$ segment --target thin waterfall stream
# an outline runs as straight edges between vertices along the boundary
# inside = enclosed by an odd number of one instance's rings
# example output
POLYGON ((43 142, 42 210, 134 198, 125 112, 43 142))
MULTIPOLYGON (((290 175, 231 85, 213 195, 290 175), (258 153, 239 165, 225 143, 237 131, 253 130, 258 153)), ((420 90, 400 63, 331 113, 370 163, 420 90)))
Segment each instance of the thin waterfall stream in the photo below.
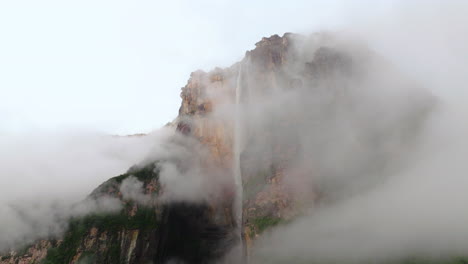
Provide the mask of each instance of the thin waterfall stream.
POLYGON ((242 127, 242 107, 241 103, 242 91, 242 62, 240 62, 239 67, 236 84, 236 96, 235 107, 234 142, 233 151, 234 155, 233 160, 233 171, 234 179, 236 190, 236 195, 234 205, 234 210, 235 218, 238 230, 237 230, 241 243, 240 247, 242 250, 242 234, 243 194, 242 178, 241 171, 240 156, 242 149, 243 136, 242 127))

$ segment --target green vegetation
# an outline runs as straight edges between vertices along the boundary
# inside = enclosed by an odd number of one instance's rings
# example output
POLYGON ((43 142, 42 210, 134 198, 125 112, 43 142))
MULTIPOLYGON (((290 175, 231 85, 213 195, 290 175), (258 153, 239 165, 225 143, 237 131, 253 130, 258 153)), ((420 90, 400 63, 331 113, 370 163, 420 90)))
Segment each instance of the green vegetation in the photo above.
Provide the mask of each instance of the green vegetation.
POLYGON ((258 217, 251 220, 252 223, 259 234, 263 232, 267 229, 277 225, 285 223, 286 221, 283 219, 275 217, 258 217))
POLYGON ((94 263, 96 260, 96 255, 95 257, 96 252, 92 251, 85 251, 87 252, 83 252, 79 259, 77 263, 79 264, 83 264, 94 263))
POLYGON ((112 263, 119 263, 120 257, 120 243, 118 243, 114 242, 113 244, 112 242, 108 250, 108 256, 109 260, 112 260, 112 263))
POLYGON ((139 180, 144 182, 151 179, 160 177, 159 176, 159 171, 157 163, 156 163, 148 165, 142 168, 135 169, 131 169, 126 173, 112 178, 108 181, 114 181, 118 183, 120 183, 125 179, 130 176, 134 176, 135 177, 139 180))
POLYGON ((92 214, 80 219, 73 221, 77 221, 81 224, 87 228, 95 227, 99 230, 104 231, 117 231, 123 229, 138 229, 145 230, 157 227, 156 226, 157 218, 156 213, 154 208, 150 208, 140 207, 134 216, 130 217, 123 211, 117 214, 92 214))
MULTIPOLYGON (((48 253, 42 264, 58 264, 69 263, 71 259, 75 256, 84 239, 88 234, 90 229, 94 227, 100 232, 107 231, 109 239, 106 243, 109 243, 109 258, 116 262, 111 263, 118 263, 120 255, 120 248, 116 242, 112 241, 112 237, 117 237, 117 232, 123 229, 134 229, 147 230, 156 228, 158 221, 156 210, 155 208, 150 208, 140 207, 133 217, 129 217, 124 210, 115 214, 94 214, 79 218, 75 218, 70 221, 68 231, 65 235, 63 242, 57 247, 49 249, 48 253)), ((94 252, 87 252, 87 259, 91 259, 94 252)))
MULTIPOLYGON (((69 263, 76 254, 78 249, 82 249, 82 243, 93 227, 98 229, 98 233, 107 232, 106 246, 107 250, 104 254, 105 262, 110 263, 119 263, 120 255, 120 245, 117 240, 118 232, 122 230, 137 229, 143 231, 156 228, 158 223, 158 214, 156 208, 144 207, 139 207, 134 216, 130 216, 126 213, 133 207, 133 203, 126 203, 123 209, 117 213, 95 213, 82 217, 70 219, 68 230, 65 234, 63 241, 59 246, 49 249, 47 256, 42 262, 42 264, 58 264, 69 263)), ((118 188, 118 184, 122 183, 123 180, 131 176, 135 177, 139 180, 146 183, 153 179, 159 178, 159 172, 157 162, 155 162, 142 168, 134 167, 124 174, 110 179, 99 187, 90 196, 99 197, 102 192, 107 194, 107 187, 118 188)), ((80 261, 93 261, 96 253, 92 251, 86 251, 81 257, 80 261)))
POLYGON ((79 220, 72 220, 69 227, 69 230, 65 236, 63 242, 58 247, 49 249, 46 257, 43 262, 43 264, 50 264, 69 263, 70 261, 76 253, 76 251, 80 245, 81 241, 87 233, 87 226, 79 220))
MULTIPOLYGON (((468 259, 466 258, 459 257, 451 258, 435 259, 419 258, 414 257, 412 258, 408 258, 398 263, 405 264, 468 264, 468 259)), ((397 264, 394 262, 390 263, 393 264, 397 264)))

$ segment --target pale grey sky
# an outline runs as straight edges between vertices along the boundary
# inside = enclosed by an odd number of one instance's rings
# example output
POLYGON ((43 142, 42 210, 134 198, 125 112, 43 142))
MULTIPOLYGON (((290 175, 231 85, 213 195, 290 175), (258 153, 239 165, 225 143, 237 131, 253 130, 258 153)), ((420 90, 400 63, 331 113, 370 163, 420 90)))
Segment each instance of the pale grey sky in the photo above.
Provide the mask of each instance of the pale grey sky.
POLYGON ((325 29, 340 29, 359 20, 369 21, 391 11, 395 1, 341 1, 335 0, 313 1, 309 0, 281 1, 213 0, 129 1, 85 0, 79 1, 47 0, 35 0, 0 1, 0 133, 13 133, 26 131, 83 128, 109 133, 125 134, 143 132, 158 128, 175 117, 180 103, 180 88, 185 85, 190 73, 199 68, 208 70, 216 66, 227 66, 235 62, 263 36, 293 32, 305 33, 325 29))

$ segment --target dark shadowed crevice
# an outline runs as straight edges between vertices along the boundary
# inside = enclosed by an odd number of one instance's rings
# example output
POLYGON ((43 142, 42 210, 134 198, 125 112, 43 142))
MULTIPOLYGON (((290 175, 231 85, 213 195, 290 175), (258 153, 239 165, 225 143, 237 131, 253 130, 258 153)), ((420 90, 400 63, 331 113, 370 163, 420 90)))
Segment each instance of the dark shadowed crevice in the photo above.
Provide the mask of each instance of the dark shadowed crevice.
POLYGON ((169 261, 187 263, 212 263, 221 258, 231 247, 235 240, 231 238, 232 228, 215 223, 211 215, 209 205, 191 204, 180 202, 167 205, 162 216, 162 224, 160 230, 158 247, 157 252, 154 258, 154 263, 165 263, 169 261))

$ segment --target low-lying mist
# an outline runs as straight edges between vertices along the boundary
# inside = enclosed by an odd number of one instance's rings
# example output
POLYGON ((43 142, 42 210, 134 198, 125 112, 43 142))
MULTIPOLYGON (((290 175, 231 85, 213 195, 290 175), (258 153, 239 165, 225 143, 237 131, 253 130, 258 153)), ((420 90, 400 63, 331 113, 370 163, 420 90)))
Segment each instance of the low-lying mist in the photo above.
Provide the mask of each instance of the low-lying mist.
MULTIPOLYGON (((289 224, 277 228, 261 237, 254 247, 253 263, 284 263, 294 261, 301 263, 376 263, 397 262, 414 258, 438 262, 467 255, 468 243, 468 214, 466 209, 468 178, 468 131, 466 99, 466 86, 468 79, 466 74, 468 47, 466 19, 462 14, 468 10, 466 4, 450 2, 445 4, 423 6, 416 11, 407 9, 413 4, 401 5, 390 16, 380 18, 373 22, 353 24, 342 34, 356 36, 400 72, 400 78, 388 73, 388 69, 372 67, 368 72, 374 80, 373 87, 355 92, 364 91, 356 99, 362 114, 373 118, 361 122, 348 118, 354 115, 348 112, 331 117, 339 119, 338 126, 327 126, 316 140, 324 144, 324 148, 310 147, 303 158, 311 172, 324 166, 320 177, 310 173, 312 185, 322 183, 333 198, 317 204, 289 224), (392 122, 392 117, 415 111, 421 102, 430 104, 428 113, 408 141, 398 142, 392 130, 415 122, 392 122), (372 166, 378 154, 364 140, 359 148, 346 140, 347 136, 359 136, 368 131, 381 128, 379 142, 384 144, 384 164, 376 169, 361 171, 362 166, 372 166), (428 97, 423 94, 404 95, 415 87, 394 86, 399 78, 413 81, 420 91, 426 91, 432 95, 428 97), (314 164, 313 156, 318 155, 319 164, 314 164)), ((303 146, 314 139, 314 129, 298 144, 303 146)), ((287 112, 297 107, 289 103, 287 112)), ((301 182, 297 183, 292 188, 302 188, 301 182)))
POLYGON ((29 243, 39 238, 43 239, 58 235, 65 230, 69 217, 82 215, 97 211, 113 211, 120 207, 118 200, 104 198, 97 200, 85 200, 86 196, 97 186, 111 177, 124 173, 127 169, 147 156, 154 142, 161 135, 153 134, 142 136, 122 137, 106 135, 89 132, 65 131, 53 133, 38 132, 12 135, 4 135, 0 140, 0 154, 2 161, 0 168, 0 178, 2 182, 2 190, 0 194, 0 213, 2 217, 0 221, 0 250, 4 250, 29 243))
MULTIPOLYGON (((282 167, 284 191, 296 199, 307 199, 303 211, 286 224, 277 226, 260 235, 254 242, 250 260, 254 263, 383 263, 415 258, 436 260, 467 255, 468 245, 468 112, 466 101, 468 78, 468 33, 467 4, 426 5, 420 12, 408 11, 412 4, 398 5, 389 14, 374 21, 361 20, 350 23, 348 28, 340 32, 315 34, 310 37, 292 36, 292 49, 283 68, 270 75, 247 57, 231 71, 242 71, 238 80, 242 88, 241 111, 232 103, 220 105, 205 117, 223 124, 241 123, 239 149, 241 172, 244 181, 274 167, 282 167)), ((120 204, 112 198, 73 205, 110 177, 124 173, 131 165, 160 161, 160 180, 165 190, 161 199, 167 201, 202 202, 234 195, 232 172, 211 162, 200 142, 182 135, 163 132, 141 137, 115 137, 84 133, 30 134, 0 138, 0 178, 3 187, 0 195, 0 239, 0 251, 41 237, 60 234, 66 226, 66 218, 98 210, 117 210, 120 204)), ((130 177, 123 182, 120 190, 125 197, 144 204, 153 199, 140 193, 142 182, 130 177)), ((227 94, 205 94, 217 100, 227 94)))
MULTIPOLYGON (((468 131, 468 127, 463 122, 465 115, 460 113, 461 109, 442 105, 424 126, 419 145, 402 170, 395 173, 390 173, 379 183, 344 197, 337 202, 315 207, 303 216, 298 218, 291 224, 281 227, 262 237, 254 251, 268 260, 287 261, 292 260, 312 260, 320 262, 359 262, 366 261, 375 262, 396 261, 414 257, 433 260, 444 259, 466 255, 468 240, 466 201, 468 197, 466 190, 468 179, 466 175, 468 168, 466 160, 468 143, 463 139, 468 131)), ((368 175, 367 177, 378 177, 381 175, 368 175)))

